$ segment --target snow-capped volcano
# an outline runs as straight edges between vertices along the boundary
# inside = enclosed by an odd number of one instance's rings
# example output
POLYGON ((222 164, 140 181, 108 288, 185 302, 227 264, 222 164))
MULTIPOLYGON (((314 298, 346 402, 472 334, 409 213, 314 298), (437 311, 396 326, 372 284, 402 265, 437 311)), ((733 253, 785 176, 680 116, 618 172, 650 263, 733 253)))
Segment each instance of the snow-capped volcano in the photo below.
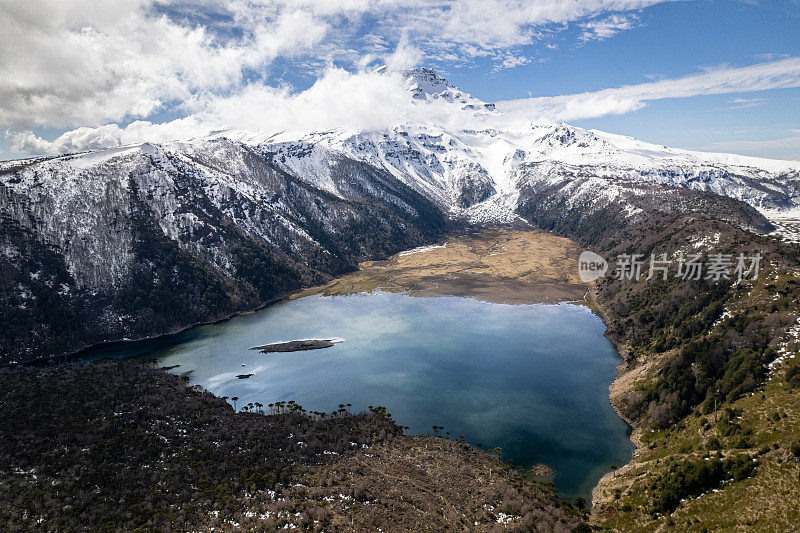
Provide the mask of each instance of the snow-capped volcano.
POLYGON ((461 90, 432 69, 418 68, 402 73, 411 101, 422 108, 409 119, 383 128, 368 130, 341 128, 324 131, 262 132, 224 131, 215 135, 250 145, 311 184, 335 193, 326 177, 329 173, 327 162, 335 154, 358 160, 388 171, 400 181, 433 200, 452 216, 477 215, 483 221, 488 216, 500 221, 513 220, 521 188, 546 185, 580 176, 602 180, 602 194, 607 196, 624 182, 635 181, 644 184, 678 187, 704 191, 741 200, 762 211, 782 211, 800 208, 800 163, 734 155, 697 152, 650 144, 632 138, 555 123, 531 123, 511 114, 496 110, 494 104, 486 103, 461 90), (419 115, 439 118, 428 121, 417 119, 419 115))
MULTIPOLYGON (((336 128, 323 131, 247 131, 227 129, 191 141, 167 143, 162 146, 172 152, 203 152, 218 141, 236 144, 260 156, 307 185, 347 200, 349 194, 332 178, 341 159, 359 161, 389 173, 401 183, 430 200, 450 216, 480 222, 508 222, 516 219, 522 192, 548 190, 550 195, 565 194, 567 203, 602 205, 612 201, 624 204, 625 212, 632 216, 643 209, 630 194, 631 186, 676 187, 712 193, 744 202, 762 212, 779 213, 800 209, 800 162, 774 160, 726 154, 702 153, 650 144, 628 137, 580 128, 561 123, 531 123, 464 92, 432 69, 418 68, 401 72, 402 86, 398 90, 406 92, 411 112, 394 124, 372 129, 336 128)), ((112 149, 80 155, 56 158, 43 162, 15 162, 45 169, 64 160, 79 171, 115 158, 125 149, 112 149)), ((393 75, 385 68, 375 71, 374 76, 393 75)), ((219 161, 220 168, 239 163, 219 161)))

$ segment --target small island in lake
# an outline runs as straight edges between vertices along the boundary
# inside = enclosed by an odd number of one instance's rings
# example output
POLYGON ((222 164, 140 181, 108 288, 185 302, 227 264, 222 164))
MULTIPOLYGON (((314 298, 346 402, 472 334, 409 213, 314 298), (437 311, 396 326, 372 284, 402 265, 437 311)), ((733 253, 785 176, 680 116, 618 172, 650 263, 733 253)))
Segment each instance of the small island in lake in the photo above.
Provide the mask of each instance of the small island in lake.
POLYGON ((312 350, 332 347, 338 343, 343 342, 343 339, 307 339, 305 340, 296 340, 285 342, 276 343, 253 347, 251 350, 257 350, 262 353, 285 352, 312 350))

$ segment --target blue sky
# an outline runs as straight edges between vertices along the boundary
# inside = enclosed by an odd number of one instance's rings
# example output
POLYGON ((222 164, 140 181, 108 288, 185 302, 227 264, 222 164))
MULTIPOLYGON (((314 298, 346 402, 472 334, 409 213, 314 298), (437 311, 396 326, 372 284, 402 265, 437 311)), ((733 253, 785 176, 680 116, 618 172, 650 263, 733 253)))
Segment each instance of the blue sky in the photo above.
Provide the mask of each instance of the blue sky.
MULTIPOLYGON (((633 85, 634 99, 604 111, 586 103, 577 114, 548 111, 548 117, 670 146, 800 160, 800 3, 796 0, 531 0, 341 0, 188 1, 109 0, 100 7, 84 0, 33 0, 17 6, 0 5, 0 64, 5 75, 0 84, 0 158, 98 148, 139 140, 163 140, 187 136, 211 126, 256 127, 282 127, 271 108, 286 107, 284 122, 310 123, 301 110, 308 107, 318 115, 349 98, 332 99, 345 92, 356 107, 371 99, 364 76, 384 62, 396 67, 429 66, 441 71, 454 84, 484 101, 531 101, 533 110, 552 103, 540 97, 567 97, 633 85), (667 93, 639 98, 659 80, 677 80, 667 93), (763 81, 750 83, 752 65, 764 65, 763 81), (702 76, 715 71, 726 76, 722 83, 702 76)), ((327 121, 335 125, 344 119, 334 114, 327 121)))
MULTIPOLYGON (((450 76, 455 83, 470 88, 473 94, 483 99, 498 100, 524 97, 529 90, 534 96, 552 96, 648 82, 657 77, 673 78, 693 73, 703 69, 725 66, 739 67, 786 56, 800 57, 800 2, 756 2, 718 1, 678 2, 653 6, 639 13, 640 25, 602 41, 576 44, 577 29, 559 35, 555 42, 560 46, 553 51, 532 45, 527 53, 541 55, 541 60, 510 70, 504 70, 487 76, 470 69, 453 69, 450 76)), ((575 125, 634 136, 647 141, 678 147, 739 152, 770 157, 800 159, 800 137, 792 147, 744 146, 736 141, 763 141, 793 136, 793 130, 800 130, 800 88, 665 100, 650 103, 642 110, 619 116, 573 121, 575 125), (747 103, 731 102, 737 99, 753 99, 747 103)))

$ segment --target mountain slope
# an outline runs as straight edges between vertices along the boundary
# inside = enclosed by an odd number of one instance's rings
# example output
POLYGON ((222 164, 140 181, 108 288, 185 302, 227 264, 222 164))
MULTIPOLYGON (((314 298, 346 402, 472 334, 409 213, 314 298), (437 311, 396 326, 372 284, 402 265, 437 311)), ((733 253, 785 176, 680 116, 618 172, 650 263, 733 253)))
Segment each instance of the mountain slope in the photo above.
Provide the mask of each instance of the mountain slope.
POLYGON ((268 159, 241 144, 221 139, 189 144, 147 145, 54 159, 2 171, 0 178, 0 209, 2 225, 2 318, 10 326, 1 341, 4 360, 52 354, 100 341, 154 335, 253 308, 305 285, 316 284, 355 267, 358 261, 382 256, 435 239, 444 231, 445 219, 430 202, 380 170, 340 156, 331 167, 332 182, 347 193, 346 198, 318 189, 273 166, 268 159), (51 310, 54 302, 70 311, 68 321, 51 310))

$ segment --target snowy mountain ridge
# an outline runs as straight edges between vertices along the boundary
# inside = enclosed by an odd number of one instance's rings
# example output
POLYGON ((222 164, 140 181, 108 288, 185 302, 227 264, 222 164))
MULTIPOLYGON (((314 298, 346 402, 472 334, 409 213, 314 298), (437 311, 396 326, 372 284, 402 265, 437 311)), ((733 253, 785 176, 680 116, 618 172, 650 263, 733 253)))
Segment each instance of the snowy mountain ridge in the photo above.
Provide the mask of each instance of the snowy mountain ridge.
POLYGON ((431 69, 413 69, 404 73, 411 97, 421 105, 436 106, 437 111, 455 106, 459 124, 474 122, 475 128, 414 121, 369 131, 342 128, 329 131, 301 132, 252 132, 229 130, 215 135, 257 147, 259 151, 273 156, 288 170, 302 175, 312 183, 330 190, 325 181, 325 160, 332 154, 341 154, 386 169, 400 181, 432 199, 452 216, 459 216, 482 210, 477 205, 501 207, 496 211, 501 219, 508 219, 508 211, 514 211, 523 172, 528 183, 535 177, 530 174, 531 165, 541 168, 539 179, 552 181, 560 169, 565 176, 577 169, 608 181, 607 186, 614 188, 614 180, 633 179, 652 184, 701 190, 741 200, 762 211, 786 211, 800 208, 800 162, 767 159, 729 154, 706 153, 655 145, 629 137, 554 123, 524 123, 461 91, 431 69))
POLYGON ((421 124, 407 124, 380 131, 360 132, 347 130, 301 135, 291 139, 282 134, 256 146, 259 151, 270 154, 289 171, 302 175, 324 189, 325 161, 332 154, 341 154, 386 169, 402 182, 434 200, 453 216, 468 214, 479 203, 502 205, 513 212, 523 176, 530 182, 532 168, 539 168, 538 179, 548 183, 579 171, 606 180, 612 189, 621 180, 632 180, 658 185, 701 190, 741 200, 760 210, 785 211, 800 208, 800 163, 670 149, 615 135, 564 125, 532 125, 524 130, 455 130, 421 124))
POLYGON ((495 112, 496 107, 494 103, 486 103, 467 93, 463 92, 434 70, 427 68, 408 69, 403 73, 413 99, 428 101, 442 100, 452 103, 461 104, 462 110, 495 112))

